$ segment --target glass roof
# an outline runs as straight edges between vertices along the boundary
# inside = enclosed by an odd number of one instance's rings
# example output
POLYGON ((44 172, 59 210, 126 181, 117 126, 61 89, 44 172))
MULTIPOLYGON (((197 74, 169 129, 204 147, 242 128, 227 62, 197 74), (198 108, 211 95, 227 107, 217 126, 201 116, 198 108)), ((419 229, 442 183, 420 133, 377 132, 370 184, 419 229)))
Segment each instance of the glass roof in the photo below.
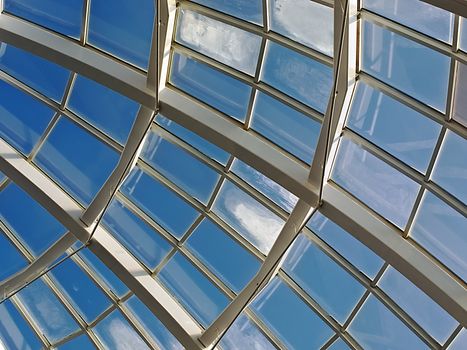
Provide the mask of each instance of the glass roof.
MULTIPOLYGON (((0 349, 190 349, 183 331, 188 318, 200 331, 196 349, 462 349, 467 347, 467 316, 453 313, 441 296, 427 288, 426 279, 446 278, 461 291, 467 288, 467 128, 467 18, 418 0, 310 1, 260 0, 161 0, 115 1, 89 0, 57 1, 3 0, 0 30, 7 19, 15 21, 20 36, 36 33, 67 41, 75 60, 65 59, 52 49, 54 42, 46 42, 42 48, 0 34, 0 306, 0 349), (134 261, 146 279, 161 287, 159 295, 153 295, 128 277, 132 272, 110 264, 94 235, 100 230, 109 234, 124 253, 114 258, 134 261), (381 251, 367 227, 393 235, 393 253, 381 251), (61 218, 52 194, 66 197, 74 216, 61 218), (437 276, 417 276, 418 255, 434 266, 437 276), (344 206, 363 209, 367 217, 344 217, 344 206), (332 204, 326 187, 341 193, 348 202, 332 204), (166 90, 179 96, 180 105, 168 106, 162 93, 166 90), (156 95, 155 106, 135 97, 134 91, 156 95), (173 299, 177 313, 149 301, 173 299), (80 226, 90 235, 84 241, 72 228, 80 226), (83 217, 95 207, 101 206, 89 223, 83 217), (346 16, 344 35, 334 20, 346 16), (137 82, 132 77, 143 77, 143 88, 131 89, 137 82), (30 184, 39 180, 51 187, 36 189, 30 184), (199 127, 202 120, 212 120, 212 126, 199 127), (253 288, 242 307, 236 305, 253 288), (309 206, 306 215, 299 212, 302 205, 309 206), (342 12, 342 3, 353 13, 342 12)), ((454 295, 464 308, 465 295, 454 295)))

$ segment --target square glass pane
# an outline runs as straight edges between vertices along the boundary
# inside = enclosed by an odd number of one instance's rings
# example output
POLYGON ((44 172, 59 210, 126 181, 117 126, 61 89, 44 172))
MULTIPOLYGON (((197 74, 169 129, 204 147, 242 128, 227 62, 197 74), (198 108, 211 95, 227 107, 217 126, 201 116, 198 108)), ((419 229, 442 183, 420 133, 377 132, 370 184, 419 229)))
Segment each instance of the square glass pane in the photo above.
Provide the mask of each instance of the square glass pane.
POLYGON ((311 164, 314 154, 316 145, 319 135, 321 124, 310 117, 303 114, 272 97, 261 92, 257 92, 251 123, 251 128, 306 163, 311 164))
POLYGON ((366 72, 422 102, 442 112, 446 110, 447 93, 450 67, 450 58, 447 56, 393 32, 385 28, 367 21, 363 21, 363 29, 362 69, 366 72))
POLYGON ((296 294, 280 279, 276 277, 269 284, 251 304, 251 308, 260 316, 262 320, 278 337, 288 349, 320 349, 324 344, 333 334, 331 328, 305 304, 303 300, 296 294))
POLYGON ((326 110, 332 86, 332 68, 319 62, 278 44, 268 40, 265 59, 262 70, 262 80, 273 87, 322 113, 326 110))
POLYGON ((111 148, 67 118, 61 117, 54 127, 35 158, 34 162, 51 177, 56 181, 77 200, 84 205, 89 205, 89 204, 112 172, 118 161, 119 155, 111 148))
POLYGON ((372 87, 363 82, 359 82, 354 95, 351 109, 347 121, 347 126, 392 155, 406 163, 420 172, 425 173, 429 163, 441 129, 441 125, 372 87))
POLYGON ((289 38, 323 53, 329 56, 333 56, 333 25, 334 21, 332 8, 316 2, 307 0, 297 0, 293 1, 287 0, 271 0, 269 2, 271 21, 271 29, 289 38))
MULTIPOLYGON (((16 247, 8 238, 0 228, 0 264, 1 268, 0 273, 0 281, 3 281, 24 268, 29 264, 26 259, 20 252, 16 247)), ((5 298, 2 294, 1 299, 5 298)))
POLYGON ((276 350, 276 348, 270 341, 248 317, 242 313, 229 328, 221 340, 220 344, 223 350, 253 349, 256 350, 276 350))
POLYGON ((258 59, 261 42, 261 37, 251 33, 195 12, 181 9, 179 14, 176 37, 177 41, 186 46, 218 61, 250 75, 254 75, 258 59))
POLYGON ((170 81, 173 85, 230 117, 244 123, 247 111, 251 90, 249 86, 226 74, 205 64, 183 55, 176 53, 173 56, 170 81))
MULTIPOLYGON (((462 125, 467 128, 467 101, 465 97, 467 94, 467 65, 462 63, 458 62, 458 67, 456 75, 456 80, 454 96, 453 119, 458 122, 462 125)), ((466 31, 466 38, 467 36, 467 29, 466 31)))
POLYGON ((47 0, 4 0, 3 6, 5 11, 59 33, 74 38, 79 39, 81 30, 81 20, 83 13, 83 0, 69 0, 65 1, 47 0))
POLYGON ((222 312, 229 302, 228 298, 215 286, 196 268, 183 256, 177 252, 164 267, 158 275, 158 278, 197 321, 205 327, 209 326, 219 315, 222 312))
POLYGON ((447 11, 419 0, 364 0, 363 7, 392 20, 405 25, 427 35, 450 44, 452 42, 454 22, 454 15, 447 11))
POLYGON ((238 18, 260 25, 262 25, 263 20, 262 9, 262 0, 234 0, 236 1, 228 0, 192 0, 192 1, 225 13, 238 18))
POLYGON ((361 146, 344 137, 340 140, 340 145, 331 177, 334 181, 370 207, 385 218, 393 223, 402 229, 404 229, 416 199, 420 185, 415 182, 366 150, 361 146))
POLYGON ((90 5, 89 25, 88 42, 91 44, 123 60, 131 63, 145 70, 148 66, 154 22, 156 14, 155 0, 138 0, 137 4, 126 0, 112 0, 111 4, 105 0, 91 0, 90 5))
POLYGON ((214 203, 212 210, 228 224, 264 253, 267 254, 271 248, 280 232, 284 224, 283 220, 274 214, 256 200, 240 189, 229 181, 225 181, 214 203))

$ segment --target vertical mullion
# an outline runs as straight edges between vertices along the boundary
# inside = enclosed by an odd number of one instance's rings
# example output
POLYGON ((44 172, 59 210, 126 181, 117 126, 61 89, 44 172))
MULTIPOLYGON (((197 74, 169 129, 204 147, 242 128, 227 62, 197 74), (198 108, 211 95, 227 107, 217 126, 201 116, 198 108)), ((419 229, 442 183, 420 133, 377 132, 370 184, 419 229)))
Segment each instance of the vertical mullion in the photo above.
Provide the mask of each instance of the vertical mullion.
POLYGON ((81 23, 81 28, 80 39, 79 41, 82 46, 86 46, 87 42, 89 26, 90 6, 91 0, 83 0, 83 11, 81 23))

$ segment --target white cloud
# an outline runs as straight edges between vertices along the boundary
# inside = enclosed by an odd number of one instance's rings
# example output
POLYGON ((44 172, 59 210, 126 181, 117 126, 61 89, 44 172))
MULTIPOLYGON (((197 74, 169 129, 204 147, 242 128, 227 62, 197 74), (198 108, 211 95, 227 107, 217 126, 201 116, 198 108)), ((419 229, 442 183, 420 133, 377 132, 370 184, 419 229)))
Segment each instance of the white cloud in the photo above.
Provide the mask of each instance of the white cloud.
POLYGON ((128 350, 145 349, 149 349, 143 341, 131 327, 126 323, 119 319, 112 319, 108 327, 107 334, 111 337, 113 341, 113 345, 115 346, 114 350, 128 350))
POLYGON ((261 332, 257 330, 247 318, 248 317, 241 315, 229 329, 226 335, 223 339, 222 344, 224 349, 229 350, 239 349, 260 350, 264 350, 275 349, 274 347, 261 332))

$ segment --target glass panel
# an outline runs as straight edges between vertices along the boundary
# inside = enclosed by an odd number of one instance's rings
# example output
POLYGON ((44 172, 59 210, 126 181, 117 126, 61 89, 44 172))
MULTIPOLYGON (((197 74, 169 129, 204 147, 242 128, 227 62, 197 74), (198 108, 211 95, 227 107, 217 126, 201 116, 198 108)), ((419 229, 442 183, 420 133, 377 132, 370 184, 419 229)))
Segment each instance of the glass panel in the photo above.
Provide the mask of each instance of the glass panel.
POLYGON ((229 181, 225 181, 214 203, 212 210, 227 223, 264 253, 267 254, 271 248, 284 224, 283 220, 274 214, 261 204, 229 181))
POLYGON ((160 173, 196 199, 206 205, 208 202, 220 177, 217 172, 185 151, 181 148, 164 139, 157 131, 153 130, 147 135, 145 143, 140 156, 151 165, 160 173))
POLYGON ((350 347, 340 338, 334 342, 328 349, 329 350, 350 350, 350 347))
POLYGON ((53 129, 41 148, 35 159, 35 163, 62 186, 76 199, 84 205, 88 205, 92 200, 113 170, 118 161, 119 155, 108 146, 104 144, 92 135, 65 117, 61 117, 53 129))
POLYGON ((42 345, 37 336, 10 301, 8 300, 0 304, 0 348, 5 349, 10 349, 33 350, 42 348, 42 345))
POLYGON ((273 42, 269 41, 267 47, 266 55, 262 70, 262 80, 273 87, 285 93, 324 114, 327 105, 332 85, 332 68, 273 42))
POLYGON ((106 349, 133 349, 137 350, 144 349, 150 349, 134 329, 123 316, 120 311, 116 310, 96 325, 93 329, 93 331, 97 336, 106 349))
POLYGON ((241 314, 229 328, 221 340, 220 344, 223 350, 253 349, 256 350, 277 350, 274 346, 258 328, 245 314, 241 314))
POLYGON ((446 108, 450 63, 450 58, 438 52, 372 23, 363 20, 363 36, 362 69, 368 73, 438 110, 444 112, 446 108))
POLYGON ((344 137, 341 140, 332 175, 332 179, 338 184, 361 200, 371 208, 396 225, 403 229, 406 224, 414 203, 420 186, 415 182, 352 141, 344 137))
POLYGON ((442 345, 452 333, 458 324, 449 314, 401 274, 393 268, 389 268, 384 274, 378 284, 385 292, 392 299, 432 336, 442 345))
POLYGON ((453 31, 453 27, 454 15, 447 11, 418 0, 364 0, 364 7, 372 11, 423 33, 427 35, 448 43, 452 43, 453 31))
POLYGON ((362 136, 414 168, 424 174, 429 163, 441 129, 441 125, 401 103, 364 83, 359 81, 353 98, 352 107, 347 121, 347 125, 362 136))
POLYGON ((198 212, 186 202, 160 182, 154 179, 136 167, 130 174, 122 186, 121 191, 159 224, 166 229, 177 238, 181 238, 198 216, 198 212))
POLYGON ((151 44, 154 21, 156 14, 155 4, 154 0, 139 0, 136 7, 133 2, 125 0, 113 0, 111 5, 105 0, 92 0, 90 7, 88 42, 97 47, 137 66, 143 69, 147 69, 149 59, 151 44))
POLYGON ((205 327, 212 323, 227 305, 229 301, 227 297, 216 287, 198 270, 185 258, 180 253, 176 253, 157 276, 162 282, 174 295, 183 306, 205 327))
POLYGON ((274 332, 287 347, 291 349, 319 349, 333 334, 332 330, 282 281, 276 277, 273 280, 252 303, 251 306, 258 315, 261 316, 263 322, 274 331, 274 332))
POLYGON ((251 123, 251 128, 267 138, 306 163, 310 164, 313 158, 321 124, 315 120, 280 102, 274 98, 261 92, 257 92, 251 123))
MULTIPOLYGON (((28 265, 28 263, 24 256, 19 252, 16 247, 7 237, 4 232, 0 228, 0 266, 2 267, 0 270, 0 282, 18 272, 28 265)), ((5 298, 2 294, 1 299, 5 298)))
POLYGON ((226 234, 223 230, 208 219, 204 219, 201 223, 190 236, 186 244, 189 249, 212 271, 230 288, 236 293, 240 292, 259 269, 260 262, 244 248, 226 234))
POLYGON ((41 279, 35 281, 19 292, 17 296, 25 308, 28 314, 34 321, 40 330, 47 338, 50 342, 54 343, 79 330, 79 326, 74 320, 52 291, 41 279))
POLYGON ((45 95, 57 102, 61 102, 69 76, 69 71, 56 64, 10 45, 0 42, 0 69, 45 95))
POLYGON ((370 295, 350 325, 349 330, 351 334, 364 349, 385 350, 428 349, 427 345, 407 328, 408 327, 390 311, 374 296, 370 295))
POLYGON ((413 224, 410 235, 420 244, 466 282, 467 280, 467 262, 465 258, 465 253, 467 250, 467 218, 449 206, 430 192, 425 192, 424 196, 413 224))
POLYGON ((94 350, 97 348, 96 347, 91 341, 87 335, 83 334, 65 343, 65 344, 58 347, 59 350, 77 350, 75 349, 84 350, 94 350))
POLYGON ((461 18, 461 23, 460 42, 460 47, 463 51, 467 52, 467 21, 465 18, 461 18))
POLYGON ((467 332, 466 328, 463 328, 461 331, 448 348, 448 350, 462 350, 465 348, 465 344, 467 344, 467 332))
POLYGON ((385 262, 370 249, 328 218, 318 212, 309 220, 307 227, 345 258, 352 264, 359 269, 371 279, 375 277, 385 262))
POLYGON ((51 120, 54 114, 52 110, 31 96, 8 84, 0 80, 0 137, 2 138, 21 152, 26 155, 30 153, 51 120))
POLYGON ((329 56, 333 56, 333 8, 307 0, 297 0, 293 1, 285 0, 269 0, 271 21, 271 29, 283 35, 321 52, 329 56))
POLYGON ((122 244, 151 270, 155 269, 156 267, 168 253, 171 249, 171 245, 156 231, 138 217, 123 204, 119 201, 113 200, 109 206, 103 218, 103 223, 122 244))
POLYGON ((431 179, 467 205, 467 140, 453 132, 448 130, 446 134, 432 173, 431 179))
POLYGON ((4 10, 32 22, 40 25, 64 35, 79 39, 81 30, 81 19, 83 12, 83 0, 69 0, 65 1, 47 0, 4 0, 4 10))
POLYGON ((302 234, 300 234, 288 252, 282 267, 294 280, 301 287, 338 322, 343 324, 365 291, 364 287, 341 267, 302 234), (341 293, 344 289, 345 293, 341 293))
POLYGON ((248 21, 261 25, 263 21, 262 8, 262 0, 234 0, 236 1, 228 0, 192 0, 192 1, 228 14, 242 19, 248 21))
POLYGON ((35 256, 39 256, 64 234, 66 230, 51 214, 34 200, 19 187, 15 183, 11 183, 0 192, 0 218, 15 234, 35 256))
POLYGON ((94 126, 122 144, 125 144, 129 133, 138 112, 139 105, 134 101, 108 88, 82 76, 77 76, 73 86, 67 106, 72 111, 94 126))
POLYGON ((180 10, 178 21, 176 39, 179 42, 201 53, 229 66, 254 76, 259 54, 261 41, 261 37, 251 33, 195 12, 187 10, 180 10))
POLYGON ((217 109, 230 117, 238 120, 244 123, 251 91, 251 87, 217 70, 195 60, 181 54, 175 53, 173 57, 170 80, 172 84, 196 98, 217 109))
MULTIPOLYGON (((467 65, 462 63, 458 62, 458 67, 456 77, 456 82, 455 87, 454 98, 453 119, 460 123, 465 127, 467 127, 467 101, 464 96, 467 96, 467 65)), ((467 39, 467 29, 465 35, 467 39)))
POLYGON ((235 159, 230 170, 260 192, 284 209, 290 213, 299 199, 297 197, 275 182, 261 173, 257 171, 252 167, 249 166, 238 159, 235 159))

